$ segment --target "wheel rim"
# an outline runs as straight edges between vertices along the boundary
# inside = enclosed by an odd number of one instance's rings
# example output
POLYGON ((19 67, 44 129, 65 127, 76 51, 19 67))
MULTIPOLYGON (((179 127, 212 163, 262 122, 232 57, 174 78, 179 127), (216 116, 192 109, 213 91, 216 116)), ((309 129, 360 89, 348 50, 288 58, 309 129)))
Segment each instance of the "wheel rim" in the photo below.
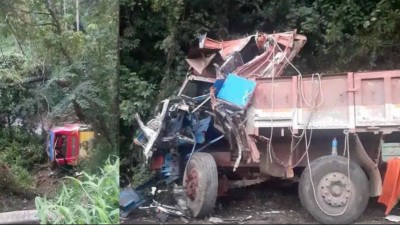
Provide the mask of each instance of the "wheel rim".
POLYGON ((196 197, 198 185, 198 173, 196 169, 195 168, 191 168, 193 169, 190 169, 186 176, 186 192, 189 199, 193 201, 196 197))
POLYGON ((347 205, 350 200, 352 190, 353 190, 351 182, 349 182, 348 176, 344 174, 338 172, 334 172, 326 175, 320 180, 316 193, 318 197, 319 202, 323 208, 329 212, 334 213, 340 212, 347 205))

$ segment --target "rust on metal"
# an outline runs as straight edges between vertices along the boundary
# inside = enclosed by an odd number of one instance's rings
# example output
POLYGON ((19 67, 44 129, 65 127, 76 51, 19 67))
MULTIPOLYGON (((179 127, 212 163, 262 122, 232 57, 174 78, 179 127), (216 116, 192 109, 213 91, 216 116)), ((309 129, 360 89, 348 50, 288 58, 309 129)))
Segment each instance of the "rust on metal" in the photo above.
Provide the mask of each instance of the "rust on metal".
POLYGON ((187 185, 186 189, 187 195, 192 201, 195 199, 197 191, 198 185, 198 173, 196 169, 194 168, 192 168, 187 175, 186 181, 187 185))

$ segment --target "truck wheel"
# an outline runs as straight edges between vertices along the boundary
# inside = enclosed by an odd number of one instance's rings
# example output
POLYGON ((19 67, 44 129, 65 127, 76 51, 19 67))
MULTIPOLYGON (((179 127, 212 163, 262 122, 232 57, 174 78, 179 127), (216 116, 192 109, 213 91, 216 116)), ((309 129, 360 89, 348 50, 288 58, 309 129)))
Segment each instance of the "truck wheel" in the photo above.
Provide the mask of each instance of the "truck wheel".
POLYGON ((184 173, 183 186, 185 187, 186 191, 187 206, 191 211, 193 216, 199 218, 205 217, 211 214, 215 205, 218 189, 218 176, 217 167, 214 158, 210 154, 206 153, 194 153, 184 173))
POLYGON ((299 195, 301 203, 313 217, 321 223, 330 224, 350 224, 361 216, 367 206, 369 198, 369 185, 367 177, 361 168, 354 162, 350 161, 350 182, 348 179, 348 159, 341 156, 324 156, 313 161, 303 172, 299 182, 299 195), (315 196, 310 177, 310 168, 315 191, 315 196))

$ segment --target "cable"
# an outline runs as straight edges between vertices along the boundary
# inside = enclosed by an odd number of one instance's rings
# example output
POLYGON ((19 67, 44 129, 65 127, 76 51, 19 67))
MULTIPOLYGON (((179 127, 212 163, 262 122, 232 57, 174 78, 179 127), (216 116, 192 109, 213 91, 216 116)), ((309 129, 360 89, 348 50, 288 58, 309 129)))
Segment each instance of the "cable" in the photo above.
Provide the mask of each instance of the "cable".
MULTIPOLYGON (((304 95, 303 89, 301 84, 303 83, 303 77, 301 73, 290 61, 286 56, 286 54, 282 54, 287 61, 298 73, 299 79, 297 85, 297 93, 298 95, 308 106, 313 108, 309 117, 307 121, 306 125, 303 129, 302 133, 298 136, 294 134, 292 129, 290 127, 289 129, 291 133, 292 137, 291 150, 291 155, 300 143, 306 132, 311 121, 311 119, 314 113, 316 108, 321 106, 323 104, 324 100, 322 90, 321 74, 317 73, 318 74, 312 74, 312 85, 314 82, 314 76, 316 75, 318 76, 318 80, 319 86, 315 101, 316 102, 319 94, 320 96, 321 94, 321 100, 319 104, 310 105, 312 104, 307 101, 307 100, 304 95), (298 138, 299 139, 295 145, 293 147, 293 142, 294 138, 298 138)), ((292 168, 297 166, 305 156, 306 152, 305 152, 297 163, 292 168)), ((277 46, 282 53, 283 51, 278 44, 277 46)), ((295 111, 293 111, 292 115, 292 119, 295 115, 295 111)), ((312 86, 312 94, 314 91, 314 86, 312 86)), ((305 151, 308 151, 307 147, 305 151)))
MULTIPOLYGON (((297 166, 301 161, 306 154, 307 158, 307 163, 309 168, 311 183, 313 191, 314 199, 321 211, 330 216, 338 216, 343 215, 346 211, 349 204, 351 193, 351 187, 350 190, 350 194, 349 199, 346 203, 346 205, 342 212, 335 214, 330 213, 324 210, 319 203, 317 199, 315 191, 315 186, 312 177, 312 170, 310 164, 309 152, 309 148, 311 144, 313 129, 311 126, 309 139, 307 139, 307 130, 312 117, 314 113, 316 108, 320 107, 324 101, 322 90, 321 74, 317 74, 319 83, 318 91, 313 105, 306 99, 304 94, 303 87, 303 77, 299 70, 294 66, 286 56, 284 53, 284 57, 287 61, 298 73, 299 80, 298 81, 298 95, 300 95, 301 99, 305 104, 313 109, 309 117, 306 125, 303 130, 302 134, 300 136, 296 136, 290 128, 292 136, 292 144, 293 142, 293 137, 300 139, 296 144, 294 148, 291 143, 291 154, 293 151, 301 141, 304 136, 305 138, 305 145, 306 149, 305 152, 298 162, 292 168, 297 166), (321 98, 320 103, 316 104, 318 96, 321 94, 321 98)), ((349 139, 349 133, 346 129, 344 132, 345 136, 345 140, 344 153, 347 149, 348 159, 347 167, 348 177, 348 185, 352 185, 350 174, 350 162, 349 139)), ((314 84, 314 78, 315 74, 312 74, 312 84, 314 84)), ((281 48, 277 45, 280 51, 283 52, 281 48)), ((314 88, 312 88, 313 93, 314 88)))
MULTIPOLYGON (((272 147, 273 129, 274 128, 273 124, 274 102, 274 86, 275 68, 275 49, 277 45, 279 47, 276 41, 272 35, 273 42, 274 40, 274 45, 272 49, 272 65, 271 84, 271 114, 270 118, 271 124, 271 131, 270 138, 268 144, 267 152, 269 153, 270 161, 272 164, 272 147)), ((268 66, 263 72, 262 74, 264 74, 268 68, 268 66)))

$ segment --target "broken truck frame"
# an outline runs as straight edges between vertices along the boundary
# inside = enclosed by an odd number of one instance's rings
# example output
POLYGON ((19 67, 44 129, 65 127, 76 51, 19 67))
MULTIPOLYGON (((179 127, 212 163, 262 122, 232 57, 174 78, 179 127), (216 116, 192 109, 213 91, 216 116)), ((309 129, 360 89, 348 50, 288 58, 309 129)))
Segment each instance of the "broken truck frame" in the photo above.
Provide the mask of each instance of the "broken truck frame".
POLYGON ((142 133, 135 139, 135 143, 143 147, 147 162, 152 169, 160 171, 169 182, 181 182, 186 190, 188 208, 196 218, 211 214, 217 195, 223 195, 231 188, 241 187, 262 182, 272 177, 291 179, 299 178, 299 195, 302 204, 314 218, 323 223, 351 223, 363 213, 370 197, 382 195, 382 181, 380 167, 392 153, 383 151, 384 144, 397 143, 400 139, 400 70, 368 72, 354 72, 324 75, 319 74, 303 75, 290 62, 306 42, 306 38, 295 31, 272 34, 259 33, 241 39, 221 42, 202 36, 198 47, 189 52, 187 60, 191 68, 191 73, 185 80, 177 96, 163 101, 161 110, 156 111, 156 117, 145 125, 136 114, 142 133), (288 65, 300 73, 296 76, 280 76, 288 65))

